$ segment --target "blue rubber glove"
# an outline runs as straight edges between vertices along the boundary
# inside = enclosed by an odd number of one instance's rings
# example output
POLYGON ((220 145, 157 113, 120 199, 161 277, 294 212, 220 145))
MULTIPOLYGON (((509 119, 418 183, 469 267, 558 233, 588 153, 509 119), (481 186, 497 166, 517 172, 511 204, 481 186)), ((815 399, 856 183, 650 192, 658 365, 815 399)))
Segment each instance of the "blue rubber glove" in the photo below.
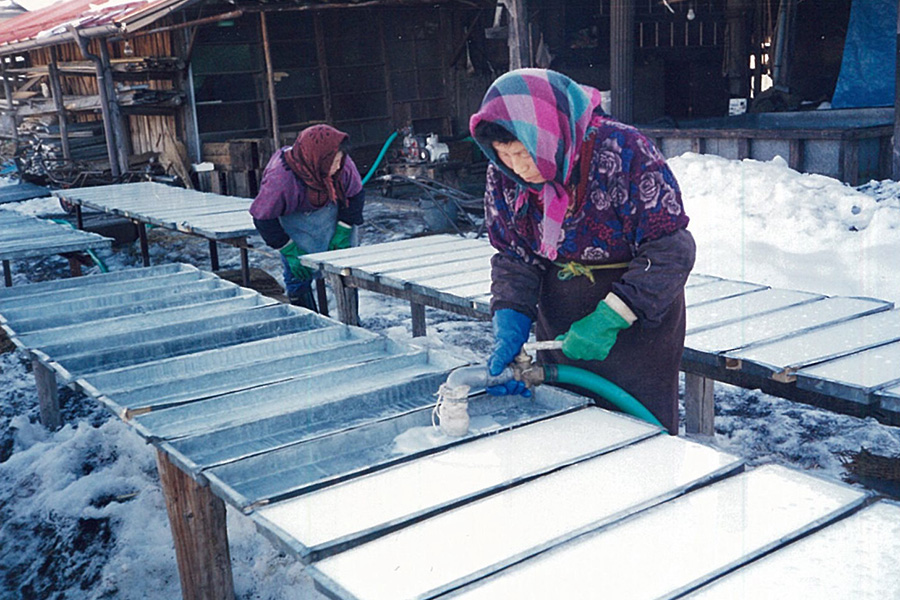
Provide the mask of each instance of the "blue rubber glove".
POLYGON ((307 280, 312 279, 312 271, 300 263, 300 256, 307 253, 299 248, 295 242, 291 240, 283 247, 278 250, 286 259, 291 272, 295 277, 301 280, 307 280))
MULTIPOLYGON (((499 309, 494 314, 492 320, 494 343, 491 355, 488 360, 488 370, 491 376, 498 376, 504 369, 516 356, 529 337, 532 321, 529 317, 513 309, 499 309)), ((529 398, 532 394, 522 381, 510 380, 504 384, 486 387, 486 391, 493 395, 522 395, 529 398)))
POLYGON ((566 357, 575 360, 605 360, 616 341, 618 332, 629 327, 629 323, 603 300, 599 303, 594 311, 585 317, 573 323, 565 334, 558 336, 557 339, 563 342, 561 350, 566 357))

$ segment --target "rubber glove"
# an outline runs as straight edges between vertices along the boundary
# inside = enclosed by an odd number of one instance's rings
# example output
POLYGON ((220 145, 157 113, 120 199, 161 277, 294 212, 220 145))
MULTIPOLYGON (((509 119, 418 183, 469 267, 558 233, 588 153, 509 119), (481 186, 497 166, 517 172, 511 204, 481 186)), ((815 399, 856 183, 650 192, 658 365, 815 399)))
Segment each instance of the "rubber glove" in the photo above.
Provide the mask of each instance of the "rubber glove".
POLYGON ((594 311, 585 317, 573 323, 565 334, 558 336, 556 340, 562 340, 562 351, 565 356, 574 360, 605 360, 616 341, 618 332, 629 327, 630 323, 608 304, 606 300, 602 300, 594 311))
POLYGON ((352 227, 338 220, 335 231, 328 245, 328 250, 335 250, 349 248, 351 240, 352 227))
MULTIPOLYGON (((491 355, 488 360, 488 369, 491 376, 498 376, 504 369, 516 356, 529 337, 532 321, 529 317, 513 309, 500 309, 494 312, 492 320, 494 343, 491 355)), ((510 380, 504 384, 486 387, 486 391, 493 395, 521 395, 529 398, 532 394, 523 381, 510 380)))
POLYGON ((291 239, 286 245, 278 250, 286 259, 291 272, 294 276, 301 280, 307 280, 312 279, 312 274, 311 270, 300 263, 300 256, 307 253, 299 248, 295 242, 291 239))

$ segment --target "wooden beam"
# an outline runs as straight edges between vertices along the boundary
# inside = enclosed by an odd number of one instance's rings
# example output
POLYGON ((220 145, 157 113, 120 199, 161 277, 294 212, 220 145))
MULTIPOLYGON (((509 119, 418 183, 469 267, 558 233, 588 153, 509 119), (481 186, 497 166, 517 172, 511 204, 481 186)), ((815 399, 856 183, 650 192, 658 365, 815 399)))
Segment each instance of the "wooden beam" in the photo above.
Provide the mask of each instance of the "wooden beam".
POLYGON ((226 509, 223 501, 212 494, 208 486, 201 486, 171 462, 166 454, 157 450, 157 464, 174 542, 183 600, 235 600, 226 524, 226 509))

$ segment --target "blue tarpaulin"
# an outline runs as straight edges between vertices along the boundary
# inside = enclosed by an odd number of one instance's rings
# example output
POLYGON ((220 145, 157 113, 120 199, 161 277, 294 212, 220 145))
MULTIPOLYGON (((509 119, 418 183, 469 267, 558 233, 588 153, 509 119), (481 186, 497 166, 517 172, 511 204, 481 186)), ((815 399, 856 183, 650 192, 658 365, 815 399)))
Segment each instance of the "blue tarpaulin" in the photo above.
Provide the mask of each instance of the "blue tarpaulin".
POLYGON ((833 108, 894 106, 898 0, 853 0, 840 73, 832 99, 833 108))

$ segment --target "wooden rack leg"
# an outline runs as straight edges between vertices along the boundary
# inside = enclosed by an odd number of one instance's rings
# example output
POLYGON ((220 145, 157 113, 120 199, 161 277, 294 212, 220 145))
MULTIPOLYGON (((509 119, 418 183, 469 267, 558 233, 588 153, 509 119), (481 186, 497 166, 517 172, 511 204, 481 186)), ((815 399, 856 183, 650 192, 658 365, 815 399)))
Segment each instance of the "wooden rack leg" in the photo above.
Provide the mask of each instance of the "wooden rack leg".
POLYGON ((140 242, 140 245, 143 267, 150 267, 149 248, 148 239, 146 227, 143 223, 135 222, 135 226, 137 229, 140 242))
POLYGON ((201 486, 171 462, 165 453, 157 451, 157 463, 176 551, 183 600, 235 600, 226 524, 226 512, 224 502, 213 494, 208 487, 201 486))
POLYGON ((685 433, 714 436, 714 380, 693 373, 685 373, 685 393, 684 397, 685 409, 685 433))
POLYGON ((324 316, 329 316, 327 293, 324 279, 318 278, 320 279, 316 279, 317 303, 318 307, 318 312, 324 316))
POLYGON ((251 279, 249 263, 248 250, 246 247, 240 247, 240 259, 241 265, 242 285, 248 288, 250 287, 251 279))
POLYGON ((2 260, 5 287, 11 287, 12 285, 11 265, 9 260, 2 260))
POLYGON ((347 286, 344 281, 343 277, 337 274, 330 273, 326 275, 330 284, 331 284, 338 310, 338 317, 341 322, 350 325, 359 325, 358 306, 358 290, 354 287, 347 286))
POLYGON ((77 277, 82 275, 81 263, 79 261, 77 257, 73 255, 68 255, 70 256, 66 256, 69 264, 70 273, 73 277, 77 277))
POLYGON ((412 317, 412 336, 417 337, 426 336, 425 310, 425 306, 422 304, 414 302, 410 302, 412 317))
POLYGON ((61 427, 62 421, 60 412, 58 388, 55 374, 47 367, 36 359, 32 359, 32 366, 36 384, 39 402, 40 418, 42 425, 51 430, 56 430, 61 427))
POLYGON ((219 260, 218 253, 217 244, 215 240, 209 239, 209 251, 210 255, 211 267, 212 271, 219 271, 219 260))

